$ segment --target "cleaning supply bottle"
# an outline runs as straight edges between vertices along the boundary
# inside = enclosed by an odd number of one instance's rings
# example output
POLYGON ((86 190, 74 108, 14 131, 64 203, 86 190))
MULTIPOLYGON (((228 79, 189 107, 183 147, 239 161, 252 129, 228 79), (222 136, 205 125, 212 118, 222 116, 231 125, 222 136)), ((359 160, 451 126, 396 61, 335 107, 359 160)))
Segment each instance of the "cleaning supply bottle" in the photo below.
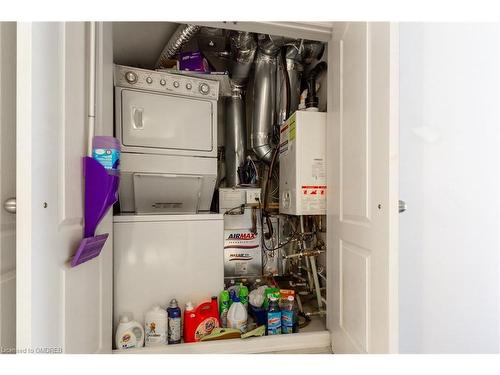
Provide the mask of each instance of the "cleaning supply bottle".
POLYGON ((229 302, 230 298, 229 297, 229 293, 227 290, 223 290, 220 294, 219 299, 219 310, 221 326, 223 327, 227 327, 227 316, 229 308, 229 302))
POLYGON ((229 290, 228 288, 229 296, 230 296, 229 299, 229 307, 231 306, 236 296, 237 296, 236 291, 235 289, 234 289, 229 290))
POLYGON ((298 316, 298 307, 296 302, 297 300, 295 297, 295 291, 290 289, 280 289, 280 297, 281 295, 280 307, 282 311, 282 333, 299 333, 298 316), (292 324, 290 328, 290 323, 292 324))
POLYGON ((143 347, 144 343, 144 330, 141 324, 136 321, 132 320, 131 321, 127 315, 121 315, 120 318, 115 337, 115 343, 117 349, 123 349, 143 347))
POLYGON ((262 305, 263 308, 267 310, 269 309, 269 302, 271 297, 273 297, 277 299, 275 300, 279 300, 280 296, 280 289, 275 287, 269 287, 265 289, 264 296, 264 301, 262 305))
POLYGON ((105 169, 110 170, 118 170, 119 166, 120 154, 120 142, 118 139, 111 136, 94 136, 92 142, 92 158, 99 162, 105 169))
POLYGON ((202 337, 210 334, 214 328, 220 327, 219 314, 217 303, 217 297, 212 297, 210 302, 205 302, 201 304, 195 309, 193 307, 191 303, 187 303, 184 315, 184 342, 191 342, 200 341, 202 337))
POLYGON ((296 321, 294 307, 294 295, 290 295, 282 302, 281 311, 281 333, 285 334, 289 334, 294 332, 294 325, 296 321))
POLYGON ((270 298, 268 314, 267 315, 267 335, 274 335, 281 334, 281 311, 278 303, 278 299, 274 296, 271 296, 270 298))
POLYGON ((145 314, 145 344, 147 347, 154 346, 163 345, 167 344, 167 337, 168 315, 166 311, 159 306, 155 306, 145 314))
POLYGON ((181 343, 181 310, 178 305, 177 299, 172 299, 167 309, 168 319, 168 344, 177 344, 181 343))
POLYGON ((228 328, 239 329, 242 333, 246 333, 247 326, 248 314, 246 309, 238 297, 235 296, 231 305, 229 309, 227 317, 228 323, 228 328))
POLYGON ((190 326, 194 325, 192 324, 193 321, 195 317, 194 307, 192 303, 190 301, 186 303, 184 311, 184 317, 183 322, 184 320, 183 331, 183 336, 184 342, 191 342, 195 340, 190 340, 190 326))
POLYGON ((241 302, 248 311, 249 292, 247 286, 246 286, 241 283, 240 282, 239 294, 239 298, 241 302))
POLYGON ((230 305, 232 304, 233 298, 232 299, 233 293, 235 296, 239 296, 239 292, 240 284, 236 284, 234 279, 232 279, 231 278, 229 287, 227 287, 227 289, 230 294, 230 305))

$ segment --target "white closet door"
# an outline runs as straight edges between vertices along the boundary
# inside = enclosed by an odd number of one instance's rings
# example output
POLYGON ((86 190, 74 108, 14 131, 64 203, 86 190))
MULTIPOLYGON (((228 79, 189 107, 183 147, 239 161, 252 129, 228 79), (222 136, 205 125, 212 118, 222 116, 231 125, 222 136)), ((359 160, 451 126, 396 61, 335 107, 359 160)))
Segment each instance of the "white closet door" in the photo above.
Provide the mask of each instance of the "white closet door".
POLYGON ((18 23, 17 88, 17 226, 17 349, 37 352, 52 349, 72 353, 111 352, 112 264, 112 237, 108 241, 100 256, 71 269, 67 262, 75 252, 82 237, 83 215, 83 192, 82 159, 87 149, 87 132, 90 28, 88 22, 54 23, 18 23))
POLYGON ((398 323, 398 297, 397 290, 398 274, 397 243, 398 221, 398 156, 397 69, 397 26, 389 23, 348 23, 343 33, 338 40, 332 40, 329 45, 329 76, 330 85, 327 145, 328 159, 328 267, 328 315, 334 353, 387 353, 397 351, 398 323))

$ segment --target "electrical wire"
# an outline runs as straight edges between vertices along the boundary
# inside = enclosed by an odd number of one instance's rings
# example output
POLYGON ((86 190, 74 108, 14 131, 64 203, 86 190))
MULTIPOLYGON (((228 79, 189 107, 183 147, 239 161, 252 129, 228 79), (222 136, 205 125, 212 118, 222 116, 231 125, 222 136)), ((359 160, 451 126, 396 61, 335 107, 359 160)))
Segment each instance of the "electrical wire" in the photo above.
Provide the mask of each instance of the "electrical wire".
POLYGON ((249 186, 257 184, 259 179, 258 170, 255 164, 249 155, 244 162, 238 169, 238 176, 242 186, 249 186))
POLYGON ((264 211, 268 212, 267 211, 267 207, 269 190, 270 183, 275 164, 277 155, 278 155, 279 151, 279 145, 274 148, 274 149, 271 161, 268 172, 268 174, 266 182, 266 188, 264 194, 264 211))
POLYGON ((241 215, 244 213, 245 205, 246 204, 242 204, 240 205, 227 210, 222 214, 224 215, 241 215), (232 212, 236 210, 238 209, 241 211, 238 213, 234 213, 232 212))
POLYGON ((281 244, 276 247, 270 249, 270 247, 269 249, 265 243, 265 241, 263 238, 263 246, 266 252, 272 252, 280 249, 286 246, 292 242, 295 238, 295 236, 299 233, 294 233, 294 235, 290 237, 287 241, 287 242, 281 244))
MULTIPOLYGON (((293 232, 285 243, 280 244, 276 247, 272 248, 268 248, 266 244, 264 236, 262 236, 262 245, 264 249, 266 252, 270 252, 278 250, 286 246, 292 242, 299 233, 297 229, 292 227, 293 231, 293 232)), ((262 209, 261 212, 261 220, 263 220, 262 217, 262 209)), ((273 238, 271 235, 271 239, 273 238)), ((260 206, 260 201, 259 204, 260 206)))
POLYGON ((251 157, 249 156, 247 156, 247 159, 250 160, 250 161, 253 166, 255 171, 256 181, 257 183, 259 180, 259 178, 258 169, 255 163, 251 157))
POLYGON ((277 171, 273 171, 273 176, 275 187, 271 192, 271 198, 276 201, 277 200, 279 200, 279 175, 277 171))

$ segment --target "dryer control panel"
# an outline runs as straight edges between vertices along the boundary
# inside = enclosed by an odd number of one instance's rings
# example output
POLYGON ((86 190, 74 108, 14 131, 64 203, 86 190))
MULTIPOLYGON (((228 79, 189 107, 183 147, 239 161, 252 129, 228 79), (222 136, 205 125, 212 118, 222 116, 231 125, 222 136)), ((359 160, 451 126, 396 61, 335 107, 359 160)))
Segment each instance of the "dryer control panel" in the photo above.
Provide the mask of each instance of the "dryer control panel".
POLYGON ((155 91, 165 93, 172 93, 180 95, 205 98, 213 100, 217 100, 219 96, 219 81, 201 79, 184 75, 142 69, 118 65, 115 65, 114 74, 114 85, 118 87, 126 87, 144 90, 155 91))

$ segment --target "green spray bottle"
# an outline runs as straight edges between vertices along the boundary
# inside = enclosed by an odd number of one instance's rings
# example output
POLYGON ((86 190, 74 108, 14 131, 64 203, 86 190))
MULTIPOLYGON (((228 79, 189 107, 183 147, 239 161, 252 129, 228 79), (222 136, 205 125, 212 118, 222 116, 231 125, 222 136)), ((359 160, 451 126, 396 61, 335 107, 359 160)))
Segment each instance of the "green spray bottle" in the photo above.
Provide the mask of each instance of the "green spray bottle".
POLYGON ((221 326, 223 327, 227 327, 227 315, 229 310, 230 304, 229 292, 227 290, 223 290, 220 294, 219 299, 219 310, 221 326))
POLYGON ((241 302, 244 306, 247 310, 248 308, 249 296, 249 292, 247 286, 246 286, 241 283, 240 282, 239 297, 241 302))

